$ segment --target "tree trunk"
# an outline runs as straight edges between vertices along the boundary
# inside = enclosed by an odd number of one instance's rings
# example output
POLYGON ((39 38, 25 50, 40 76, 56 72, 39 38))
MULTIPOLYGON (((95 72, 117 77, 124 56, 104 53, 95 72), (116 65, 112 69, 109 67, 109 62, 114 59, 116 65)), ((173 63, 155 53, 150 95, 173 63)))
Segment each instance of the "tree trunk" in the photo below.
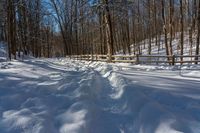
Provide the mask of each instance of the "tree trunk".
POLYGON ((169 11, 170 13, 169 20, 170 18, 169 23, 170 34, 169 47, 169 55, 171 55, 172 57, 173 53, 172 45, 173 35, 173 22, 174 8, 174 0, 170 0, 169 11))
POLYGON ((103 0, 103 1, 105 5, 105 13, 104 17, 106 26, 106 36, 107 50, 108 50, 107 52, 108 58, 108 62, 111 62, 112 61, 113 49, 113 38, 112 27, 111 18, 110 11, 108 3, 108 0, 103 0))
POLYGON ((16 16, 15 11, 15 5, 12 0, 8 0, 7 3, 7 24, 8 32, 7 36, 8 34, 7 40, 8 38, 8 45, 9 59, 11 60, 12 57, 10 56, 13 55, 15 60, 16 58, 16 21, 15 14, 16 16))
MULTIPOLYGON (((165 43, 166 53, 167 57, 169 55, 168 44, 167 33, 166 22, 165 18, 166 20, 165 15, 165 1, 163 0, 161 1, 162 9, 162 13, 163 27, 165 39, 165 43)), ((168 61, 171 61, 169 59, 168 57, 168 61)))
MULTIPOLYGON (((197 23, 198 21, 197 25, 198 29, 197 33, 198 31, 197 36, 196 49, 196 55, 199 55, 199 50, 200 36, 200 2, 199 0, 198 14, 197 23)), ((195 60, 196 60, 195 64, 198 64, 197 60, 198 62, 198 57, 196 57, 195 60)))
MULTIPOLYGON (((184 16, 183 16, 183 1, 182 0, 180 0, 180 15, 181 15, 181 18, 180 18, 181 20, 180 20, 180 25, 181 25, 180 47, 181 47, 181 53, 180 54, 183 55, 183 52, 185 52, 183 51, 184 45, 183 43, 184 43, 184 22, 183 22, 184 20, 183 20, 184 18, 183 18, 184 16)), ((183 61, 183 57, 180 58, 181 59, 181 62, 183 61)), ((181 64, 183 64, 181 63, 181 64)))

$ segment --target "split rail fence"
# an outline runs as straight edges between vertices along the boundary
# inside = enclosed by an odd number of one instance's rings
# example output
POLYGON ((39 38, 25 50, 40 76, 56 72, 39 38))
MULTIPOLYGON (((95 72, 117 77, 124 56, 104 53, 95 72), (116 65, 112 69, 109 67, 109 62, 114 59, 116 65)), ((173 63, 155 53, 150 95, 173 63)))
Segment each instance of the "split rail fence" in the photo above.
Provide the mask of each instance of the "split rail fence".
MULTIPOLYGON (((169 65, 184 64, 188 63, 192 64, 196 64, 200 63, 200 55, 175 55, 171 56, 153 55, 114 55, 113 54, 112 59, 110 62, 116 63, 114 62, 122 63, 126 63, 143 64, 171 64, 169 65), (182 59, 184 60, 181 60, 182 59)), ((108 55, 74 55, 72 56, 69 57, 72 58, 79 60, 94 61, 108 62, 108 55)))

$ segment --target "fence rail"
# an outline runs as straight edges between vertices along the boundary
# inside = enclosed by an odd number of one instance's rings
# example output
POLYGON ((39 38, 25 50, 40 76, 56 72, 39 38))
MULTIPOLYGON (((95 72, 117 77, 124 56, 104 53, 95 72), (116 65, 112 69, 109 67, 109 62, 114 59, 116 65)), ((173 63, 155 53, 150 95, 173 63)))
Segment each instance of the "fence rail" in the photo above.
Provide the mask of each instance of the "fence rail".
MULTIPOLYGON (((200 55, 174 55, 170 56, 156 55, 113 55, 112 58, 111 62, 126 63, 143 64, 161 64, 161 63, 173 65, 179 64, 192 63, 196 64, 200 63, 200 55), (182 59, 184 60, 181 60, 182 59)), ((74 58, 78 60, 95 61, 107 62, 108 56, 106 55, 73 55, 69 57, 72 58, 74 58)))

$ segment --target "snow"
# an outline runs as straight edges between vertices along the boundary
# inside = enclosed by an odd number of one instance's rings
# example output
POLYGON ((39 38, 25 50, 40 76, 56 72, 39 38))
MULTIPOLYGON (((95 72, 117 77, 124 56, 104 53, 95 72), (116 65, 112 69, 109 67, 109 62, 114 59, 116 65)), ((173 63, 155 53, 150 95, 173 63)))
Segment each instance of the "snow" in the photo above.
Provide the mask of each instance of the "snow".
MULTIPOLYGON (((171 66, 163 64, 161 65, 136 65, 125 63, 110 63, 90 62, 73 60, 66 58, 40 59, 36 59, 28 57, 18 60, 7 61, 6 47, 5 43, 0 43, 0 133, 200 133, 200 65, 194 65, 188 64, 171 66)), ((153 44, 152 54, 157 54, 157 46, 153 44)), ((179 41, 175 38, 173 45, 175 51, 179 41)), ((188 54, 189 49, 188 45, 185 45, 186 49, 184 54, 188 54)), ((165 49, 162 49, 159 54, 161 55, 165 54, 165 49)), ((144 49, 143 54, 148 53, 144 49)), ((187 43, 188 37, 185 37, 187 43)))
POLYGON ((0 64, 6 64, 7 68, 0 68, 0 132, 5 133, 94 133, 177 133, 196 133, 200 131, 200 77, 200 65, 170 66, 134 65, 122 63, 110 64, 95 62, 78 61, 67 59, 58 59, 30 59, 22 61, 2 62, 0 64))
MULTIPOLYGON (((157 65, 156 61, 166 62, 166 63, 158 63, 164 65, 168 64, 166 61, 167 61, 167 58, 162 56, 166 56, 165 41, 165 36, 163 35, 161 35, 160 40, 160 45, 156 45, 156 38, 152 38, 151 43, 151 55, 149 55, 148 48, 149 43, 148 45, 149 40, 147 39, 140 42, 136 45, 139 45, 141 50, 140 52, 139 59, 140 64, 157 65), (155 57, 150 57, 152 56, 157 56, 155 57), (142 57, 143 56, 145 57, 142 57)), ((195 56, 196 46, 196 34, 193 35, 192 40, 193 44, 191 46, 190 42, 189 33, 187 30, 185 33, 184 31, 184 38, 183 51, 183 55, 186 56, 195 56)), ((172 51, 174 52, 171 54, 175 56, 175 61, 179 61, 181 60, 180 57, 176 57, 180 55, 181 55, 180 42, 180 32, 177 32, 173 39, 172 40, 172 51)), ((183 61, 193 61, 195 60, 194 58, 196 57, 185 57, 184 56, 183 61)), ((131 55, 134 55, 134 49, 135 45, 131 45, 131 55)), ((118 55, 124 55, 124 51, 120 50, 115 54, 118 55)), ((123 58, 122 57, 118 57, 114 59, 117 60, 123 60, 123 58)), ((139 54, 136 48, 135 54, 139 54)), ((168 42, 170 37, 170 36, 168 33, 168 42)), ((128 55, 128 51, 126 51, 127 56, 128 55)), ((183 63, 186 64, 192 64, 190 63, 183 63)), ((179 64, 180 66, 180 62, 175 64, 179 64)), ((133 59, 136 60, 136 58, 133 59)))

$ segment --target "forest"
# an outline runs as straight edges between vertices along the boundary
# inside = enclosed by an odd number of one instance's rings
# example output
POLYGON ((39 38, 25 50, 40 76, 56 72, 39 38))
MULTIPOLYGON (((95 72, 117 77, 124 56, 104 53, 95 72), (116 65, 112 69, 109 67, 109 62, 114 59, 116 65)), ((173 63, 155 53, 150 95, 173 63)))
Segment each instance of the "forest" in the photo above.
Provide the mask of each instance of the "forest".
POLYGON ((200 45, 200 0, 0 0, 0 133, 200 133, 200 45))
POLYGON ((158 52, 161 47, 161 36, 164 36, 164 46, 166 49, 166 55, 173 55, 174 51, 172 47, 172 42, 175 37, 179 37, 179 42, 177 46, 180 55, 184 55, 184 38, 187 34, 189 37, 188 45, 190 46, 190 55, 199 55, 200 29, 200 0, 0 0, 0 40, 6 42, 8 47, 9 59, 24 55, 31 55, 35 57, 63 57, 73 55, 95 54, 108 55, 108 60, 111 59, 111 55, 115 55, 120 51, 124 54, 137 54, 141 55, 143 49, 147 49, 148 52, 145 54, 152 55, 152 43, 154 42, 158 48, 158 52))

